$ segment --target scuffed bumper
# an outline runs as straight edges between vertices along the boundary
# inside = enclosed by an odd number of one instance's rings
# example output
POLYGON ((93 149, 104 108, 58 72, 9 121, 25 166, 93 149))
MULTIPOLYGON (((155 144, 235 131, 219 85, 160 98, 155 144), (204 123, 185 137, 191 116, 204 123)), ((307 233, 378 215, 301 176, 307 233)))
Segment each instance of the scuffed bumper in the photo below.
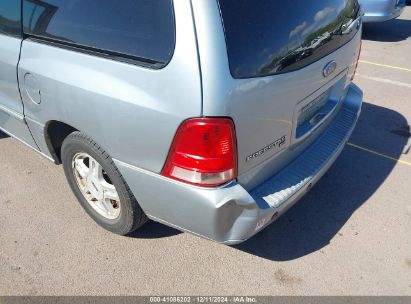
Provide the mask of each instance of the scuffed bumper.
POLYGON ((298 201, 325 173, 341 153, 355 126, 361 110, 362 98, 362 91, 352 84, 349 89, 347 96, 339 111, 327 128, 314 143, 290 164, 270 179, 250 192, 246 191, 239 183, 232 183, 216 189, 207 189, 184 184, 164 177, 129 165, 117 160, 115 162, 148 217, 154 220, 176 228, 185 231, 222 243, 230 245, 241 243, 265 228, 298 201))

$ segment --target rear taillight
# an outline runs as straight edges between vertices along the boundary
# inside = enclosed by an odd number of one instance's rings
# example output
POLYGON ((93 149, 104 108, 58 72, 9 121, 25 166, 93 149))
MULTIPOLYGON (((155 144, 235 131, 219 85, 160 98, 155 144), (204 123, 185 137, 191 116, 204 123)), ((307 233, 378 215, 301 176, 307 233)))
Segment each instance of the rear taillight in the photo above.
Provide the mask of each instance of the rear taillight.
POLYGON ((359 51, 357 60, 353 75, 352 76, 351 81, 353 81, 355 77, 357 70, 361 54, 362 48, 362 42, 361 40, 359 51))
POLYGON ((176 134, 165 165, 162 172, 164 176, 184 182, 205 187, 213 187, 224 184, 236 178, 237 172, 237 154, 235 128, 232 120, 227 118, 197 118, 187 120, 180 126, 176 134))

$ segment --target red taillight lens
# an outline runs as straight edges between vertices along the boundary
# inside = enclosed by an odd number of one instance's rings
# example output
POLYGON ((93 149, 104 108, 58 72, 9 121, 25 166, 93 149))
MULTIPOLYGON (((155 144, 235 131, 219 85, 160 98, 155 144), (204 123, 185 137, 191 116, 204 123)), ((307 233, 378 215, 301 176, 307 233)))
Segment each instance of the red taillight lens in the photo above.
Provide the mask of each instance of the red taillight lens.
POLYGON ((201 186, 212 187, 226 183, 236 178, 237 172, 237 154, 235 130, 234 124, 232 120, 227 118, 196 118, 185 121, 179 128, 175 137, 165 165, 162 173, 164 176, 188 183, 201 186))
POLYGON ((362 48, 362 42, 361 40, 359 51, 357 60, 353 75, 352 76, 351 81, 353 81, 355 77, 357 70, 361 54, 362 48))

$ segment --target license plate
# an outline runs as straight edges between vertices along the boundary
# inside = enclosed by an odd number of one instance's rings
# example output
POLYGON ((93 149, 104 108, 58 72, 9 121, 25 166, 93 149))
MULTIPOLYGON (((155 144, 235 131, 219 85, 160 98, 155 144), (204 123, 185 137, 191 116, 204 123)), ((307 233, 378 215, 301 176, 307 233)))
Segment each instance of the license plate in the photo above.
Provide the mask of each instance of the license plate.
POLYGON ((303 107, 300 111, 297 122, 298 126, 300 126, 306 122, 312 119, 326 104, 328 100, 329 92, 327 91, 303 107))

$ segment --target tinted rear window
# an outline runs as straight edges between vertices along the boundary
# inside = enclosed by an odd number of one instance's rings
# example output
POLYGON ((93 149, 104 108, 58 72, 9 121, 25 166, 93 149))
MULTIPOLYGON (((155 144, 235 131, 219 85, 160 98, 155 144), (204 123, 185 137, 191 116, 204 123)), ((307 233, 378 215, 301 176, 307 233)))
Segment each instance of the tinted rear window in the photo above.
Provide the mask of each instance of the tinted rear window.
POLYGON ((356 30, 344 35, 344 31, 358 15, 359 7, 357 0, 315 0, 309 1, 243 0, 217 0, 219 3, 224 26, 231 72, 234 78, 244 78, 270 75, 292 71, 303 67, 327 55, 349 41, 355 35, 356 30))
POLYGON ((172 0, 45 0, 23 0, 23 23, 25 33, 54 40, 114 53, 154 62, 164 66, 170 60, 174 50, 175 38, 175 26, 172 0))
POLYGON ((0 0, 0 34, 4 34, 14 36, 21 36, 21 27, 20 16, 21 12, 20 7, 20 1, 16 0, 0 0))

